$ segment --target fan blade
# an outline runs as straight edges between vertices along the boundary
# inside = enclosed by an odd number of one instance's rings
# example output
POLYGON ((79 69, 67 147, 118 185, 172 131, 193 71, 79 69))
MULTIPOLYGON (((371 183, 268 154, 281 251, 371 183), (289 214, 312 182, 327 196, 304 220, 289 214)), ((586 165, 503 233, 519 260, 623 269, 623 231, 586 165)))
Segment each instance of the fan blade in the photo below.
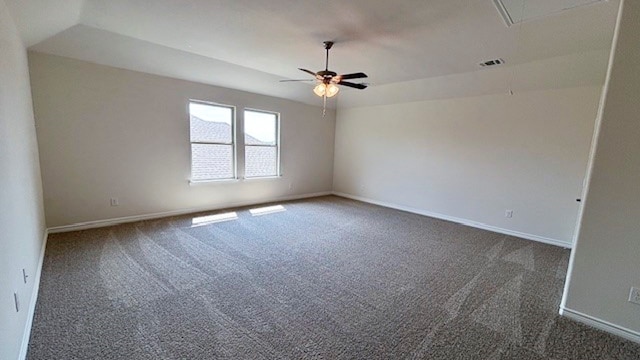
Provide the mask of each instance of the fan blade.
POLYGON ((364 73, 360 72, 356 73, 354 73, 348 74, 340 75, 340 78, 344 80, 351 79, 365 78, 369 77, 364 73))
POLYGON ((316 73, 306 69, 300 68, 298 69, 309 74, 315 77, 317 77, 317 74, 316 73))
POLYGON ((337 85, 341 85, 345 86, 362 90, 367 88, 367 85, 363 84, 354 83, 342 81, 341 81, 337 83, 339 84, 337 85))
POLYGON ((317 80, 311 79, 287 79, 285 80, 281 80, 278 82, 312 82, 317 80))

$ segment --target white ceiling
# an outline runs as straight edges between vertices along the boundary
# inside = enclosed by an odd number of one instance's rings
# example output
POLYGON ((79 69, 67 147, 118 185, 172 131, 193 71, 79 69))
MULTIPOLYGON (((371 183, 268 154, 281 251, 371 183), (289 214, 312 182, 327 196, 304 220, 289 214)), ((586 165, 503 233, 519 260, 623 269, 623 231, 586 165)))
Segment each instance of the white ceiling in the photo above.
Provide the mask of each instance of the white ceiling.
MULTIPOLYGON (((302 67, 315 71, 324 67, 323 40, 337 41, 331 53, 330 68, 339 73, 362 71, 367 73, 372 87, 478 72, 480 61, 503 57, 510 66, 581 54, 607 51, 610 47, 619 0, 613 0, 569 10, 509 27, 503 21, 491 0, 268 0, 30 0, 7 0, 25 42, 33 50, 114 66, 271 95, 317 104, 318 100, 309 94, 309 86, 295 83, 277 83, 279 78, 306 78, 297 68, 302 67)), ((588 72, 601 65, 599 60, 584 69, 588 72)))
POLYGON ((510 25, 516 24, 522 21, 527 21, 552 14, 584 5, 588 5, 608 0, 537 0, 533 1, 519 0, 493 0, 500 8, 508 18, 506 22, 510 25))

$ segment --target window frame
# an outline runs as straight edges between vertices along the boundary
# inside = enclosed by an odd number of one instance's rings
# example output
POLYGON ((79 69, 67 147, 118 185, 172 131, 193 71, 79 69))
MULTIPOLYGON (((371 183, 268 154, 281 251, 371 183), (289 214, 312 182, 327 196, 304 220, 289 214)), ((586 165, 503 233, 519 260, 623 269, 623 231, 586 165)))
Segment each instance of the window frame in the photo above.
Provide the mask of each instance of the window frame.
POLYGON ((260 179, 279 178, 282 176, 281 169, 281 116, 280 112, 271 111, 252 108, 245 107, 243 110, 243 128, 242 141, 244 146, 243 150, 244 156, 243 162, 244 168, 244 179, 251 180, 260 179), (248 145, 246 142, 246 112, 251 112, 267 114, 275 116, 275 145, 248 145), (276 147, 276 171, 275 175, 255 176, 246 176, 246 147, 276 147))
POLYGON ((189 180, 191 184, 214 182, 231 182, 238 181, 237 146, 237 111, 236 106, 209 101, 193 99, 188 99, 187 106, 187 111, 189 123, 189 151, 190 159, 189 163, 190 169, 189 180), (191 140, 191 114, 190 105, 192 104, 196 104, 219 107, 231 109, 231 143, 194 141, 191 140), (231 160, 232 164, 232 177, 228 178, 212 179, 193 179, 193 144, 212 145, 231 145, 232 149, 232 156, 231 160))

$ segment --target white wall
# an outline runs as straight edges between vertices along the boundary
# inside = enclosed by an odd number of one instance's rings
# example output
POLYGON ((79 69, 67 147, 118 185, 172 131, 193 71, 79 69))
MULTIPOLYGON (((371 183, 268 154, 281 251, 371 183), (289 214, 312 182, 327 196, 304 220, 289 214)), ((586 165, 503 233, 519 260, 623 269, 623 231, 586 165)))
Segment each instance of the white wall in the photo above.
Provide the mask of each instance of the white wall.
POLYGON ((195 208, 218 208, 244 202, 261 202, 288 196, 331 191, 332 183, 335 112, 329 111, 324 119, 321 108, 287 100, 109 67, 31 51, 29 57, 41 160, 47 225, 53 227, 90 221, 195 208), (189 186, 190 152, 187 106, 189 98, 235 105, 240 113, 244 107, 281 112, 282 178, 189 186), (119 197, 120 207, 110 207, 110 197, 119 197))
POLYGON ((34 291, 35 279, 43 244, 44 228, 44 220, 38 155, 32 108, 26 52, 4 1, 0 0, 0 359, 18 359, 26 326, 29 321, 28 312, 34 291), (16 312, 14 304, 14 292, 18 293, 20 304, 20 311, 16 312), (23 267, 29 275, 27 283, 23 283, 22 272, 23 267))
POLYGON ((542 240, 563 243, 570 247, 579 205, 575 199, 580 197, 601 87, 591 87, 519 92, 512 96, 506 94, 339 109, 336 128, 334 190, 372 200, 486 225, 519 233, 542 240), (513 219, 505 218, 505 209, 514 210, 513 219))
POLYGON ((630 286, 640 287, 640 103, 638 99, 640 92, 640 48, 639 44, 640 24, 640 1, 625 1, 619 25, 619 34, 608 78, 608 83, 588 188, 583 216, 571 263, 563 306, 565 315, 583 314, 628 330, 627 334, 635 334, 636 341, 640 341, 640 306, 627 302, 630 286))

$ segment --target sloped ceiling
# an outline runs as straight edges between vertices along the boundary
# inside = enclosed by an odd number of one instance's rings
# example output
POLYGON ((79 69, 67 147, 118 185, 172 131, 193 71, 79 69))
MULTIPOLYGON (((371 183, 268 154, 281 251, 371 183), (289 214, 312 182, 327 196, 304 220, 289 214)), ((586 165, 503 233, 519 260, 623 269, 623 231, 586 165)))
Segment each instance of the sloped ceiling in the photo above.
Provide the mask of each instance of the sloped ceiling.
POLYGON ((28 47, 43 41, 60 32, 79 23, 84 0, 58 0, 54 1, 42 0, 34 0, 30 1, 20 0, 5 0, 12 14, 17 27, 20 32, 24 44, 28 47))
MULTIPOLYGON (((508 66, 526 70, 529 63, 549 63, 551 59, 574 58, 583 65, 575 67, 565 61, 554 62, 573 71, 566 85, 600 81, 605 70, 601 56, 610 48, 619 0, 614 0, 570 10, 510 27, 506 27, 491 0, 323 0, 191 0, 187 1, 163 0, 48 0, 30 1, 8 0, 26 44, 33 50, 114 66, 271 95, 314 104, 320 103, 310 92, 310 86, 302 83, 278 83, 278 79, 306 78, 297 68, 322 69, 324 60, 322 40, 336 40, 329 67, 340 73, 362 71, 368 74, 371 88, 363 92, 345 91, 338 95, 342 104, 372 105, 382 100, 366 101, 366 92, 377 88, 378 93, 385 93, 385 89, 413 88, 399 85, 450 79, 486 77, 494 72, 478 75, 478 62, 494 58, 504 58, 508 66)), ((472 82, 479 94, 498 85, 472 82)), ((449 93, 425 93, 424 98, 448 96, 449 93)), ((556 81, 552 87, 564 86, 556 81)))

